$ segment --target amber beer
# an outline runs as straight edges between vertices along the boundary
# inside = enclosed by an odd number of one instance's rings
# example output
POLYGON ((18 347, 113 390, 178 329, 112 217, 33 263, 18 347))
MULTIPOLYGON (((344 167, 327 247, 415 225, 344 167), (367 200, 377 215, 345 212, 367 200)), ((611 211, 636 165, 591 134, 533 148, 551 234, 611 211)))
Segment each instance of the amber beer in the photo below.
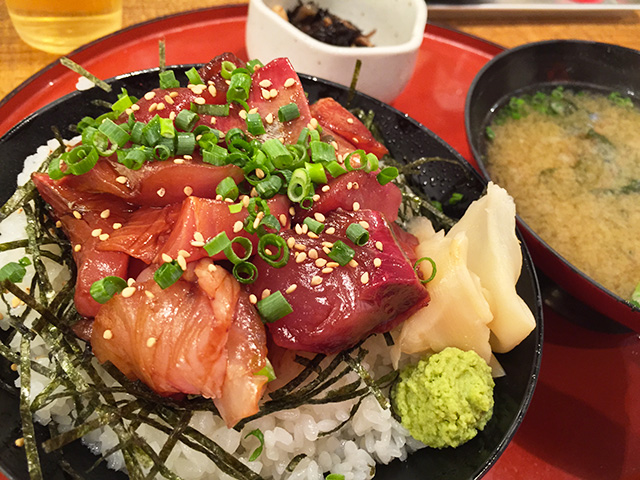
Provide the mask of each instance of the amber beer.
POLYGON ((14 26, 22 40, 33 47, 45 51, 58 54, 64 54, 88 42, 121 28, 122 20, 122 0, 6 0, 8 11, 14 26))

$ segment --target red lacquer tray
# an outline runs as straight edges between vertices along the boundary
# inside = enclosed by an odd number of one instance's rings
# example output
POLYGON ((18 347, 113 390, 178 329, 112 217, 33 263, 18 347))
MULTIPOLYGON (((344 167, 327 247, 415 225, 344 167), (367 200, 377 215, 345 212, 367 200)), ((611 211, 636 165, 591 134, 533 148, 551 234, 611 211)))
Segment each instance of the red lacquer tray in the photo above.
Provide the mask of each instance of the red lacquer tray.
MULTIPOLYGON (((633 333, 607 333, 576 324, 545 307, 545 340, 541 371, 534 397, 524 421, 508 448, 484 478, 489 480, 534 479, 538 480, 609 479, 640 480, 640 335, 633 333)), ((72 54, 71 58, 99 77, 105 78, 158 65, 158 40, 166 40, 166 64, 198 63, 207 61, 223 51, 231 51, 245 59, 244 34, 247 10, 245 6, 207 9, 159 19, 129 28, 95 42, 72 54)), ((414 77, 393 105, 430 128, 473 163, 467 143, 464 126, 464 104, 467 91, 478 70, 503 48, 455 31, 429 24, 426 29, 414 77)), ((60 65, 52 64, 25 82, 0 103, 0 136, 25 117, 50 102, 74 90, 77 76, 60 65)))

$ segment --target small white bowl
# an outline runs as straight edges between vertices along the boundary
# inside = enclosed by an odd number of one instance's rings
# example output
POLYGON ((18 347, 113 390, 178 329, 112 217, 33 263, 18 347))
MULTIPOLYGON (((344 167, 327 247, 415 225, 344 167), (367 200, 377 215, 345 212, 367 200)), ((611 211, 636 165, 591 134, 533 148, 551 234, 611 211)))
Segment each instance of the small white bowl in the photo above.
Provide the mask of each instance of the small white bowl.
POLYGON ((321 42, 304 33, 275 13, 272 8, 278 4, 288 11, 297 5, 298 0, 250 0, 246 30, 246 46, 250 59, 257 58, 264 62, 280 57, 288 57, 296 71, 336 82, 345 85, 350 86, 357 58, 361 60, 362 64, 356 89, 387 103, 393 101, 402 91, 413 73, 418 52, 423 39, 427 16, 426 0, 313 0, 316 5, 343 19, 351 22, 366 34, 375 30, 375 34, 371 38, 374 47, 339 47, 321 42))

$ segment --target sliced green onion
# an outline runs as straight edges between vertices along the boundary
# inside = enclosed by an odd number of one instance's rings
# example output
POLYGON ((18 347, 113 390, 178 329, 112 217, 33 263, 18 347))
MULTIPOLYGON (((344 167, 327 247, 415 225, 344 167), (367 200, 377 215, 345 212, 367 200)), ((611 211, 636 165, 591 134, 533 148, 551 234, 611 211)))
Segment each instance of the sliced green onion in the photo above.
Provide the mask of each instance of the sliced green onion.
POLYGON ((376 155, 372 153, 368 153, 367 152, 366 157, 367 162, 365 166, 364 171, 368 172, 372 172, 378 170, 379 166, 379 161, 376 155))
POLYGON ((258 277, 258 269, 253 263, 246 261, 235 264, 231 272, 238 282, 245 284, 249 284, 254 282, 258 277))
POLYGON ((96 164, 99 158, 98 152, 95 147, 81 145, 62 155, 62 158, 68 167, 68 172, 74 175, 81 175, 86 173, 92 169, 96 164))
POLYGON ((464 197, 462 193, 457 192, 453 192, 455 193, 452 193, 448 201, 449 205, 454 205, 460 202, 463 198, 464 197))
POLYGON ((355 252, 353 249, 340 240, 334 242, 333 246, 328 254, 329 258, 330 258, 336 262, 341 266, 345 266, 353 259, 355 252))
POLYGON ((203 247, 209 256, 213 256, 221 252, 232 244, 228 237, 226 232, 222 231, 212 239, 207 242, 203 247))
POLYGON ((265 141, 262 145, 262 150, 277 169, 289 168, 293 159, 291 152, 276 138, 272 138, 265 141))
POLYGON ((309 145, 310 150, 311 154, 311 159, 316 163, 327 163, 331 162, 336 161, 336 153, 335 148, 331 145, 325 142, 319 141, 311 141, 309 145))
POLYGON ((300 112, 298 107, 296 103, 292 102, 288 104, 281 106, 278 111, 278 118, 280 122, 287 122, 295 119, 300 117, 300 112))
POLYGON ((248 74, 242 73, 233 73, 230 79, 230 83, 227 92, 226 97, 228 102, 232 102, 237 101, 242 102, 248 100, 251 83, 251 78, 248 74))
POLYGON ((159 73, 159 85, 161 89, 165 89, 176 88, 180 87, 180 83, 176 78, 173 70, 166 70, 159 73))
POLYGON ((125 95, 120 97, 117 101, 112 104, 112 111, 119 115, 135 103, 133 98, 127 95, 125 95))
POLYGON ((342 175, 347 173, 347 170, 341 165, 336 161, 335 160, 330 162, 325 165, 325 168, 333 178, 336 178, 342 175))
POLYGON ((229 153, 226 148, 222 147, 218 145, 214 145, 208 149, 202 151, 203 162, 218 166, 223 166, 228 164, 227 159, 229 153))
POLYGON ((175 126, 179 129, 188 132, 192 130, 199 119, 198 114, 187 109, 183 109, 175 116, 175 126))
POLYGON ((325 227, 326 226, 322 223, 310 217, 306 217, 303 222, 303 224, 307 225, 309 231, 313 232, 313 233, 318 235, 322 233, 325 227))
POLYGON ((640 282, 635 288, 630 298, 630 303, 636 307, 640 309, 640 282))
POLYGON ((378 173, 376 177, 380 185, 384 185, 390 182, 396 178, 399 173, 397 167, 385 167, 378 173))
POLYGON ((247 130, 251 135, 256 136, 261 135, 266 133, 262 119, 259 113, 248 113, 246 118, 247 130))
POLYGON ((98 130, 102 133, 114 144, 118 145, 119 148, 123 146, 130 140, 130 135, 120 126, 116 124, 110 119, 107 118, 102 122, 98 128, 98 130))
POLYGON ((62 159, 60 156, 52 159, 48 167, 48 174, 51 179, 55 180, 59 180, 68 174, 65 172, 63 172, 61 168, 62 159))
POLYGON ((131 149, 126 151, 118 150, 118 161, 129 169, 136 170, 140 169, 147 160, 148 159, 147 154, 145 151, 139 148, 131 149))
POLYGON ((32 263, 27 257, 23 257, 17 262, 10 262, 3 266, 0 270, 0 281, 8 280, 8 281, 13 283, 17 283, 21 282, 24 278, 26 274, 26 268, 24 268, 32 263))
POLYGON ((261 198, 267 199, 271 198, 278 193, 283 185, 282 179, 278 176, 274 175, 270 175, 270 176, 255 184, 256 190, 261 198))
POLYGON ((77 132, 82 133, 86 127, 95 127, 96 125, 96 121, 92 117, 86 116, 80 120, 76 126, 77 132))
POLYGON ((130 138, 131 142, 135 144, 143 144, 143 131, 146 125, 145 123, 137 121, 133 125, 131 129, 130 138))
POLYGON ((204 84, 204 83, 198 71, 195 67, 192 67, 192 68, 185 72, 190 84, 196 85, 200 84, 204 84))
POLYGON ((208 115, 213 116, 224 117, 229 116, 229 104, 199 104, 191 103, 190 107, 190 111, 194 112, 201 115, 208 115))
POLYGON ((175 128, 173 122, 170 118, 160 118, 159 122, 160 126, 160 133, 162 137, 167 138, 174 138, 176 133, 175 128))
POLYGON ((304 199, 309 196, 313 189, 313 186, 308 171, 303 168, 298 168, 293 173, 287 189, 287 194, 290 200, 295 203, 299 203, 304 199))
POLYGON ((293 169, 301 167, 310 160, 307 149, 303 145, 297 144, 290 144, 285 146, 293 156, 292 161, 288 168, 293 169))
POLYGON ((293 310, 290 304, 284 297, 282 293, 278 290, 256 303, 256 307, 262 318, 265 323, 272 323, 291 313, 293 310))
POLYGON ((238 202, 237 204, 230 204, 228 205, 229 211, 231 214, 235 214, 241 212, 244 205, 242 202, 238 202))
POLYGON ((159 142, 162 137, 160 130, 160 118, 157 114, 145 126, 142 131, 142 136, 144 145, 151 147, 155 146, 159 142))
POLYGON ((364 170, 367 166, 367 159, 365 150, 358 149, 350 153, 346 156, 344 160, 345 166, 348 171, 359 170, 364 170), (359 166, 352 165, 351 161, 354 156, 358 156, 359 160, 359 166))
POLYGON ((414 266, 414 270, 418 273, 418 269, 420 264, 424 261, 428 261, 431 265, 432 266, 432 270, 431 274, 428 278, 424 280, 420 280, 422 284, 424 284, 428 283, 434 279, 436 275, 437 271, 436 264, 434 260, 432 258, 428 257, 422 257, 415 262, 414 266))
POLYGON ((154 279, 159 286, 164 290, 174 284, 182 276, 183 272, 182 268, 179 264, 177 260, 172 260, 174 261, 165 263, 158 268, 154 273, 154 279))
POLYGON ((239 263, 246 262, 250 257, 252 253, 253 247, 252 242, 247 238, 242 236, 238 236, 231 239, 229 245, 223 250, 228 260, 232 262, 234 265, 239 263), (233 248, 234 244, 238 245, 244 250, 244 254, 241 256, 237 254, 233 248))
POLYGON ((267 357, 266 359, 266 363, 264 367, 260 370, 259 371, 254 373, 254 375, 261 375, 267 377, 267 382, 270 382, 276 379, 276 376, 275 371, 271 363, 267 357))
POLYGON ((279 268, 283 267, 288 262, 289 256, 289 249, 285 240, 281 236, 271 233, 264 233, 259 240, 257 250, 259 256, 272 267, 279 268))
POLYGON ((220 73, 223 78, 227 80, 231 78, 233 72, 237 68, 236 65, 229 61, 223 61, 221 64, 221 71, 220 73))
POLYGON ((250 72, 251 73, 256 73, 254 72, 265 65, 258 59, 251 59, 253 60, 249 60, 246 64, 247 68, 250 72))
POLYGON ((153 147, 154 156, 157 160, 164 161, 169 159, 172 155, 172 150, 170 146, 164 143, 159 143, 153 147))
POLYGON ((115 276, 108 276, 93 283, 90 288, 90 295, 97 303, 103 304, 112 298, 116 293, 120 293, 123 289, 127 287, 127 282, 122 278, 115 276))
POLYGON ((176 147, 175 151, 176 155, 185 155, 193 153, 195 149, 196 143, 194 134, 189 132, 178 132, 176 136, 176 141, 175 143, 176 147))
POLYGON ((309 173, 311 181, 317 184, 325 184, 328 182, 324 166, 319 163, 309 163, 305 163, 305 168, 309 173))
POLYGON ((369 233, 363 226, 358 223, 352 223, 347 227, 346 232, 347 238, 352 241, 355 245, 359 246, 363 246, 368 242, 369 238, 369 233))
POLYGON ((345 476, 343 474, 331 473, 325 477, 325 480, 345 480, 345 476))
POLYGON ((258 236, 261 237, 266 234, 271 233, 266 229, 271 229, 272 231, 277 232, 281 230, 281 225, 278 219, 274 215, 270 214, 264 216, 260 222, 256 231, 258 236))
MULTIPOLYGON (((261 430, 255 429, 248 433, 245 437, 246 438, 250 436, 254 436, 259 440, 260 444, 249 457, 249 462, 255 461, 261 454, 263 450, 264 444, 264 436, 261 430)), ((273 371, 273 367, 272 368, 273 371)))
POLYGON ((216 195, 221 195, 224 199, 229 198, 235 201, 239 195, 239 190, 237 185, 232 177, 226 177, 217 185, 216 190, 216 195))

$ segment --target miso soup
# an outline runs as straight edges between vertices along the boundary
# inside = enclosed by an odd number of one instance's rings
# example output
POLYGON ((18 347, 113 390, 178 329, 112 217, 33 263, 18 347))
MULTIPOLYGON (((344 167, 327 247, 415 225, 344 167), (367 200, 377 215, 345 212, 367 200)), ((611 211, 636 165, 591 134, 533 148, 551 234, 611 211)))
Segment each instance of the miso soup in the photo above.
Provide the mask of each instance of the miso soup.
POLYGON ((540 93, 511 99, 497 114, 488 130, 487 167, 493 179, 508 190, 515 199, 519 215, 539 236, 568 261, 603 286, 625 299, 630 299, 640 279, 640 110, 630 100, 619 95, 584 91, 576 92, 558 88, 549 93, 540 93))

